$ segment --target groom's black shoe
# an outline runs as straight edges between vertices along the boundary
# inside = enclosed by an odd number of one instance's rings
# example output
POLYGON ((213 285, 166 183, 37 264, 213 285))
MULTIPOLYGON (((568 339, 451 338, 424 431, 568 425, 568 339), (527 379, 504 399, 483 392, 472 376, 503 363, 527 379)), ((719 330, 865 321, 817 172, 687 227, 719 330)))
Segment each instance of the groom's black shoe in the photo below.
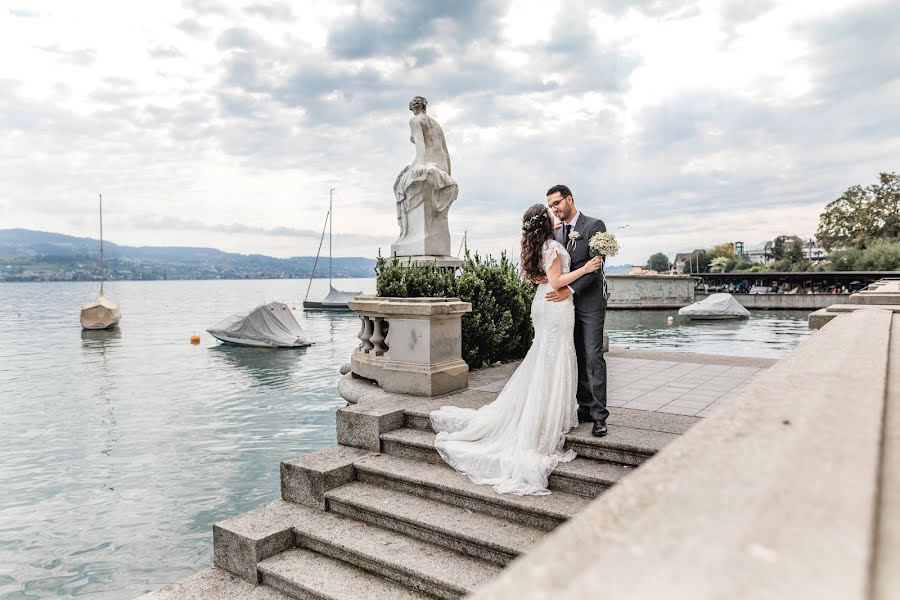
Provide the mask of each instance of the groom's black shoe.
POLYGON ((603 437, 607 435, 608 431, 606 424, 605 419, 595 421, 592 430, 592 435, 595 437, 603 437))

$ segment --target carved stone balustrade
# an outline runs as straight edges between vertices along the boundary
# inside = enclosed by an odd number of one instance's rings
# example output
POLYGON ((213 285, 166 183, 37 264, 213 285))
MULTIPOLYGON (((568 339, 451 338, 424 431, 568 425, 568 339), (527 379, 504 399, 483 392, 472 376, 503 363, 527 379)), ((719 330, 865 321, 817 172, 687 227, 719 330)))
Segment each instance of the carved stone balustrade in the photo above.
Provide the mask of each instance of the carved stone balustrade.
POLYGON ((434 396, 468 387, 468 366, 461 356, 461 317, 471 311, 471 304, 454 298, 391 298, 372 296, 358 296, 347 304, 361 318, 360 344, 351 357, 351 372, 356 376, 374 380, 385 391, 424 396, 434 396))

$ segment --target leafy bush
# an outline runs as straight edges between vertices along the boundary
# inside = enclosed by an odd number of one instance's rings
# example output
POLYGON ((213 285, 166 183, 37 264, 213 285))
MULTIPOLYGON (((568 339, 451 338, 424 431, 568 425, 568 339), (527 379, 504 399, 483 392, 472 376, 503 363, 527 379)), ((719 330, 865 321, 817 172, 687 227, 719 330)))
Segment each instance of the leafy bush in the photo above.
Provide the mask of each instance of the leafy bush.
POLYGON ((462 318, 462 356, 471 369, 487 367, 496 362, 518 359, 524 356, 531 344, 533 333, 530 310, 536 287, 522 280, 515 265, 503 253, 498 261, 490 257, 482 258, 476 253, 474 257, 467 252, 463 264, 459 270, 437 267, 433 265, 402 267, 396 259, 377 258, 377 295, 388 297, 454 297, 472 304, 472 312, 462 318))
POLYGON ((869 243, 865 249, 855 248, 849 248, 833 252, 830 257, 832 268, 837 271, 885 271, 900 270, 900 241, 893 239, 882 239, 869 243))

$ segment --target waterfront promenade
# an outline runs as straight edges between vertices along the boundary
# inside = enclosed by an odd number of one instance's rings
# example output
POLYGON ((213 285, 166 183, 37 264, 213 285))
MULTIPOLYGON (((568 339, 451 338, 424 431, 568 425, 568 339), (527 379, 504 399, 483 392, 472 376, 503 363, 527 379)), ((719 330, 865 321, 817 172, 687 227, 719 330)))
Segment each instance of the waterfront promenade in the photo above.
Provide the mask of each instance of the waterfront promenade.
MULTIPOLYGON (((813 316, 810 324, 822 329, 781 360, 618 350, 608 352, 611 414, 609 436, 594 439, 585 424, 565 434, 565 446, 578 456, 551 473, 548 496, 499 495, 454 472, 437 457, 428 413, 443 404, 479 407, 495 398, 516 367, 515 363, 473 373, 466 387, 438 398, 387 392, 367 380, 345 375, 338 389, 349 405, 336 412, 338 446, 282 462, 282 500, 214 525, 214 568, 150 594, 148 600, 195 598, 284 600, 288 598, 471 598, 475 600, 586 598, 601 595, 622 600, 718 598, 888 600, 900 594, 900 359, 900 280, 884 281, 851 297, 850 302, 813 316)), ((364 326, 354 358, 385 344, 364 326)))
POLYGON ((494 399, 519 363, 512 363, 472 373, 469 388, 435 399, 386 393, 370 382, 345 375, 339 389, 350 405, 338 412, 339 439, 364 447, 375 436, 377 448, 341 446, 285 461, 282 466, 283 500, 216 525, 216 567, 146 595, 143 600, 225 599, 283 600, 287 598, 456 598, 469 593, 496 576, 507 563, 526 552, 548 532, 589 505, 590 500, 617 483, 704 418, 729 405, 742 389, 776 361, 768 359, 614 349, 607 354, 610 391, 610 435, 600 439, 591 437, 586 424, 568 434, 566 443, 580 455, 574 462, 560 466, 551 478, 552 496, 536 497, 502 496, 483 486, 476 486, 441 463, 434 451, 428 413, 444 403, 476 408, 494 399))

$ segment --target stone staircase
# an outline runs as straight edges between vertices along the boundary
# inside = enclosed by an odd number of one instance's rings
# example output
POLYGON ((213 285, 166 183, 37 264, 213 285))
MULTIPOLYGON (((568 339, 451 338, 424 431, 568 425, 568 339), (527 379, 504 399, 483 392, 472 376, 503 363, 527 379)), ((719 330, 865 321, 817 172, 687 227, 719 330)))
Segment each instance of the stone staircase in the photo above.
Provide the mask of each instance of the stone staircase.
POLYGON ((497 575, 502 568, 537 544, 545 534, 577 513, 597 495, 615 484, 682 432, 614 425, 621 410, 610 419, 610 434, 604 438, 591 438, 588 423, 567 434, 565 444, 579 455, 574 461, 557 467, 550 479, 550 496, 497 495, 489 486, 477 486, 439 461, 426 407, 375 407, 358 404, 338 411, 338 439, 361 447, 339 445, 281 463, 282 500, 214 525, 215 566, 267 589, 265 598, 338 599, 383 598, 461 598, 497 575))

